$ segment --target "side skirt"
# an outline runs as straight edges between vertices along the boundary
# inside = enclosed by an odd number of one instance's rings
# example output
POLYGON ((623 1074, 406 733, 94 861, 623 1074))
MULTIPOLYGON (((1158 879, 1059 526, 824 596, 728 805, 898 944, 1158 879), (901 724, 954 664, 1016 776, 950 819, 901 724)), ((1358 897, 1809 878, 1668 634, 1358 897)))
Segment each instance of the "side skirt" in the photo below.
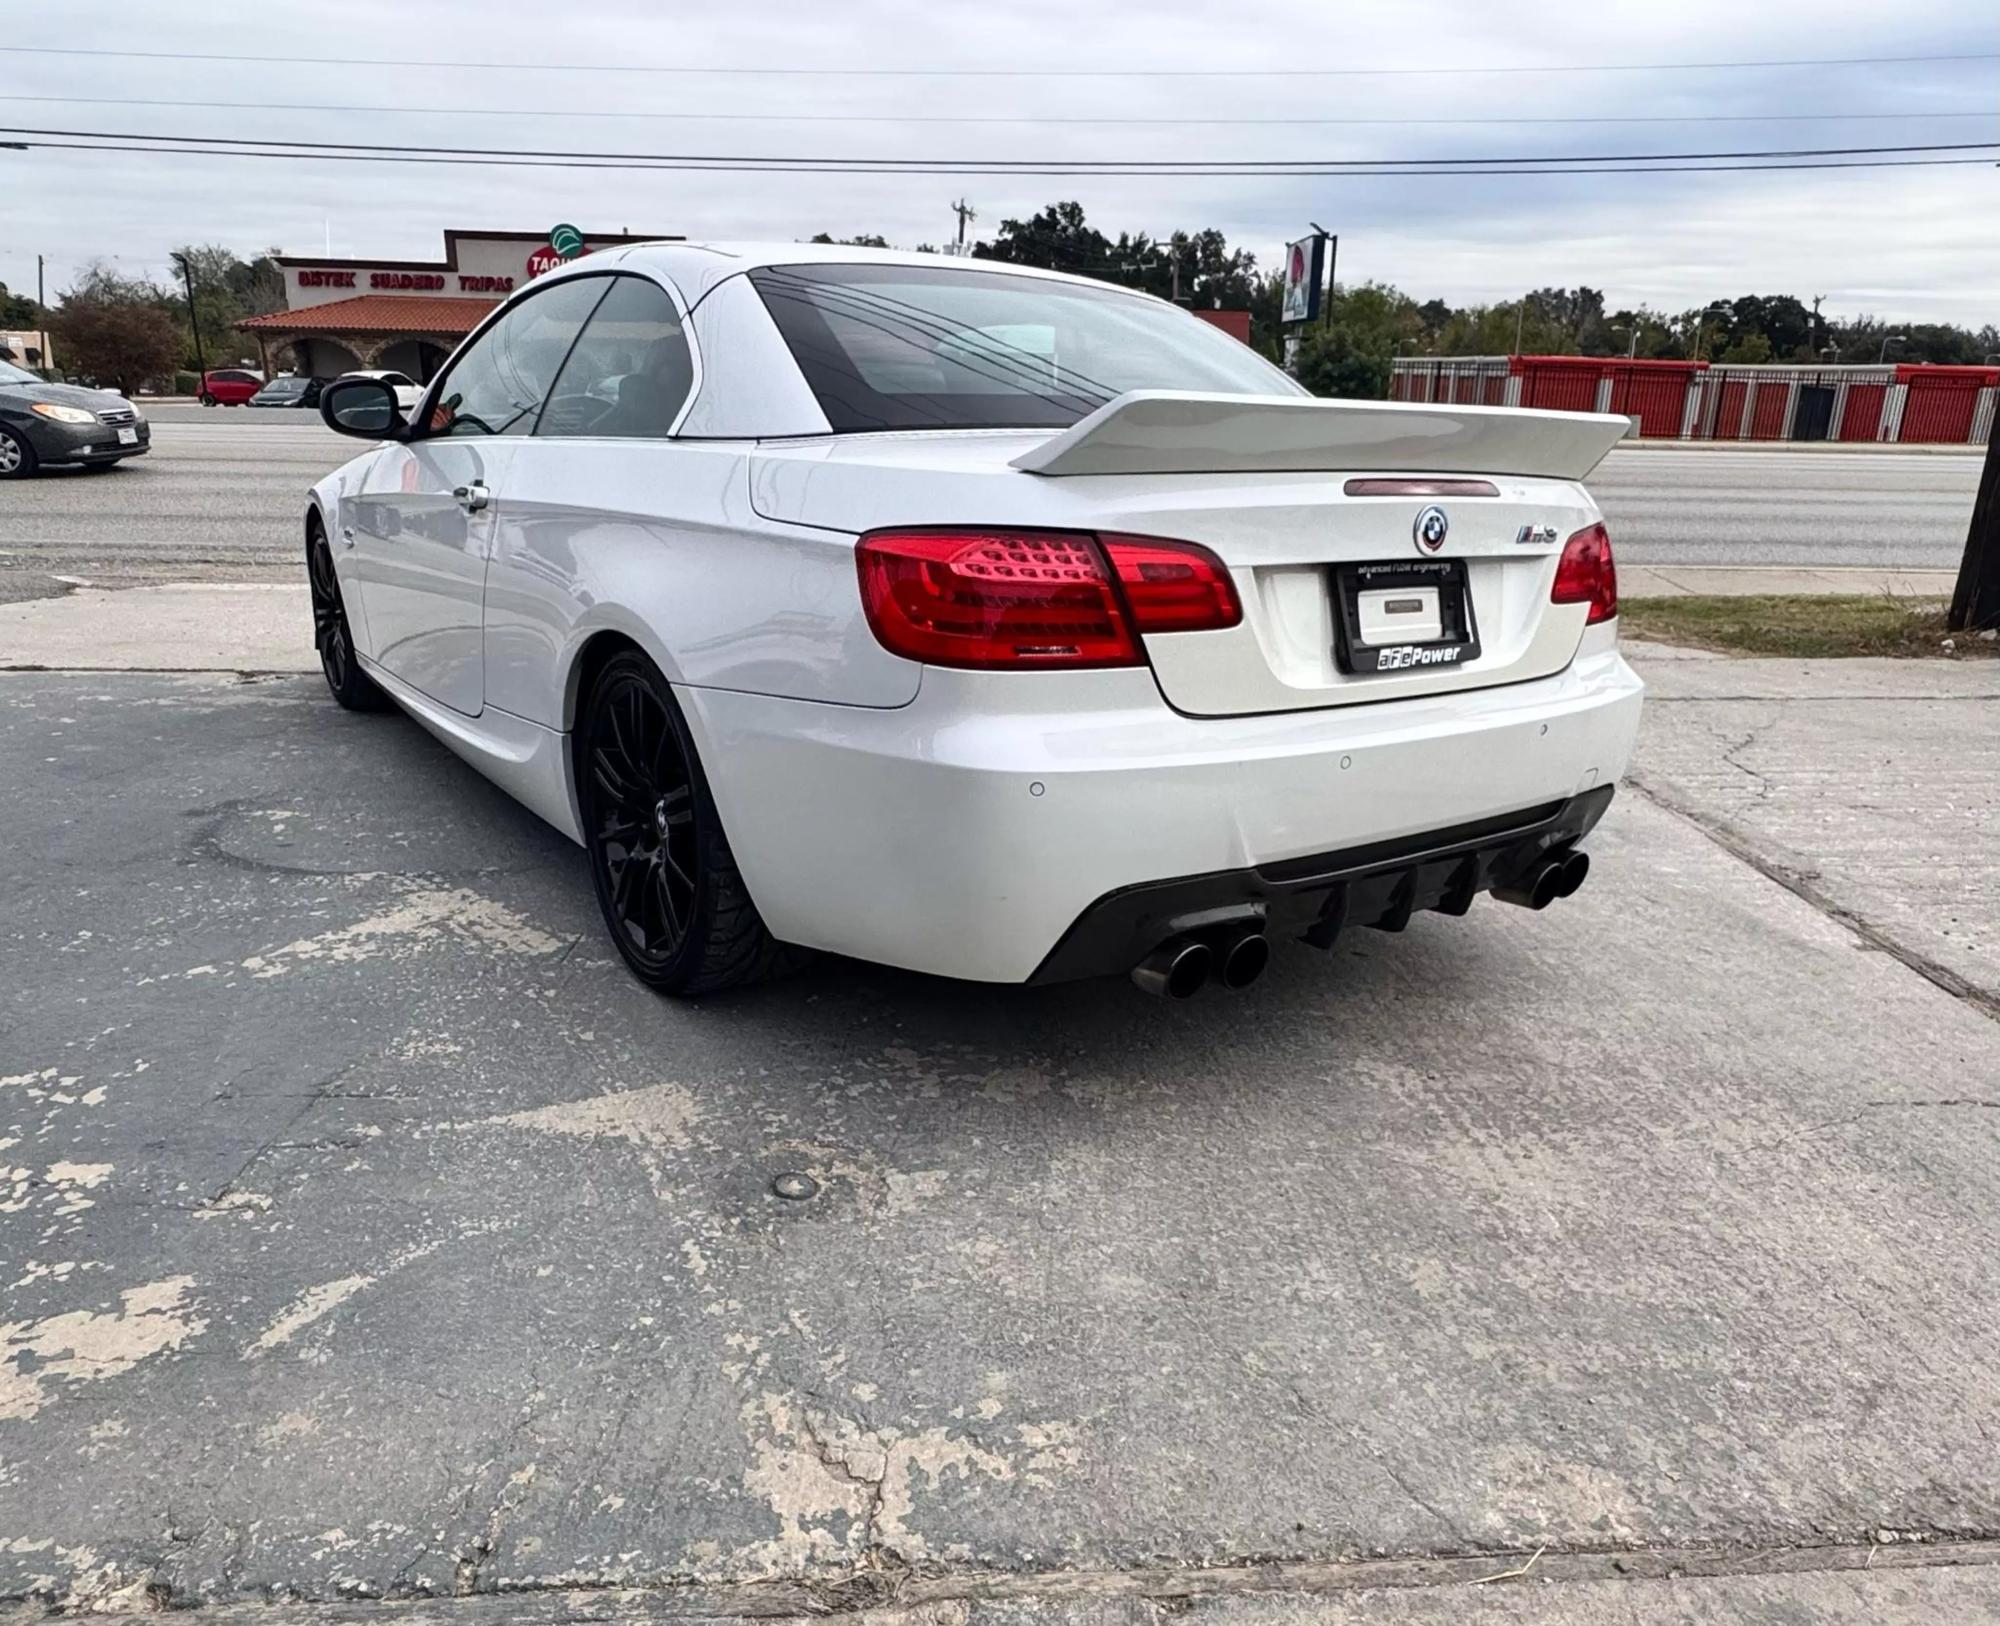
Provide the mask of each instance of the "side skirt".
POLYGON ((438 704, 362 655, 358 657, 365 672, 399 707, 461 759, 574 842, 583 844, 582 828, 568 769, 568 740, 563 733, 490 706, 472 719, 438 704))

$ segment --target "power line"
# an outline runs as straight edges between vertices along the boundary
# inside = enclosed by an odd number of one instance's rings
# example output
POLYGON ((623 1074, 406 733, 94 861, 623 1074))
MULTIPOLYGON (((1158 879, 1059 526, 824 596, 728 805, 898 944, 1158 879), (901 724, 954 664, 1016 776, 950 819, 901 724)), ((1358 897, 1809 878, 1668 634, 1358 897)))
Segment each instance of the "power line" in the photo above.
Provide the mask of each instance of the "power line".
POLYGON ((560 170, 615 170, 632 172, 1066 176, 1077 177, 1315 178, 1320 177, 1380 179, 1554 175, 1598 175, 1833 170, 1995 165, 1991 157, 1920 158, 1711 163, 1672 163, 1587 167, 1554 164, 1539 167, 1392 169, 1344 167, 1278 169, 1269 167, 1187 168, 1078 167, 1061 161, 1029 162, 981 168, 948 161, 877 160, 865 167, 811 160, 641 160, 459 156, 437 154, 147 145, 140 141, 24 141, 11 144, 26 149, 287 160, 309 162, 360 162, 560 170))
POLYGON ((2000 60, 2000 52, 1946 52, 1901 55, 1685 62, 1339 68, 1063 69, 835 67, 528 62, 391 59, 3 45, 0 53, 144 60, 220 62, 244 64, 443 69, 487 71, 624 73, 683 76, 908 78, 913 77, 1023 79, 1074 78, 1175 79, 1278 78, 1315 79, 1365 77, 1527 75, 1703 71, 1887 65, 2000 60))
MULTIPOLYGON (((230 111, 337 112, 387 116, 629 119, 654 121, 849 124, 1031 125, 1172 127, 1445 126, 1788 123, 2000 118, 2000 109, 1839 112, 1825 113, 1439 117, 1266 117, 1007 115, 842 114, 497 107, 400 106, 230 100, 230 111)), ((0 102, 214 110, 214 100, 5 94, 0 102)))
MULTIPOLYGON (((1043 159, 819 157, 744 154, 670 153, 452 146, 437 143, 327 142, 281 137, 263 138, 0 126, 0 135, 157 143, 165 151, 181 147, 287 149, 308 155, 321 152, 609 162, 669 166, 730 168, 767 165, 824 168, 844 173, 864 173, 879 167, 897 172, 929 170, 1020 173, 1019 165, 1051 162, 1043 159)), ((1642 153, 1322 158, 1304 159, 1062 159, 1066 172, 1085 173, 1102 168, 1135 173, 1199 174, 1211 170, 1279 174, 1330 169, 1395 171, 1419 165, 1480 170, 1507 165, 1648 165, 1675 162, 1876 157, 2000 151, 2000 141, 1777 149, 1747 149, 1642 153)))

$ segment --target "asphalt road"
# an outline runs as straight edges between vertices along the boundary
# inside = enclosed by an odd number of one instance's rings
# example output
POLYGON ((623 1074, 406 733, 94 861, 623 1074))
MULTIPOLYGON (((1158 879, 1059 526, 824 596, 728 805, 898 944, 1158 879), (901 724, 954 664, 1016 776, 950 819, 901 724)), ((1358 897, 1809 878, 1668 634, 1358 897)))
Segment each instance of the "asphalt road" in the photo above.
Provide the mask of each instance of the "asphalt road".
MULTIPOLYGON (((164 580, 294 579, 298 568, 296 525, 307 486, 358 449, 305 414, 170 405, 153 408, 154 451, 107 474, 57 473, 0 490, 0 600, 59 592, 61 575, 115 585, 164 580)), ((1743 452, 1649 448, 1616 450, 1592 480, 1622 560, 1635 564, 1744 564, 1954 567, 1962 550, 1980 465, 1978 455, 1885 452, 1743 452)))
POLYGON ((1886 566, 1906 568, 1954 568, 1961 560, 1984 452, 1940 453, 1883 450, 1777 451, 1647 447, 1617 449, 1588 481, 1605 514, 1619 560, 1635 564, 1680 565, 1886 566))
POLYGON ((980 989, 830 960, 788 981, 691 1006, 647 995, 606 949, 580 855, 399 716, 339 712, 316 676, 0 675, 0 1468, 0 1593, 99 1606, 471 1594, 415 1618, 473 1625, 813 1612, 895 1595, 910 1626, 1187 1626, 1363 1619, 1657 1626, 1674 1619, 1907 1624, 1992 1618, 1999 1594, 2000 946, 1993 937, 2000 760, 1974 722, 2000 700, 1991 665, 1657 661, 1640 775, 1594 836, 1591 884, 1541 916, 1493 903, 1316 951, 1286 943, 1256 988, 1171 1007, 1115 981, 1037 990, 980 989), (1456 1586, 1518 1569, 1534 1554, 1530 1586, 1456 1586), (785 1171, 817 1183, 802 1202, 772 1194, 785 1171))

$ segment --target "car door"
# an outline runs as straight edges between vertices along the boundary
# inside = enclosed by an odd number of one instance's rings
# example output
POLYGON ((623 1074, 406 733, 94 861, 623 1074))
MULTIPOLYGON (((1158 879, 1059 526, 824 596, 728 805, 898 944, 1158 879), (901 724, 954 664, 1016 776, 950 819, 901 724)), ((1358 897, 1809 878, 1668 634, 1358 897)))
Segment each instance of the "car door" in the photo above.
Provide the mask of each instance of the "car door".
POLYGON ((532 430, 551 386, 591 309, 605 293, 609 278, 596 276, 561 280, 510 305, 459 352, 430 396, 425 422, 409 441, 386 446, 369 465, 361 490, 344 506, 342 542, 353 550, 344 573, 360 596, 373 662, 424 695, 465 715, 477 715, 484 706, 482 599, 495 518, 505 500, 513 450, 532 430))
POLYGON ((560 659, 580 615, 590 605, 627 604, 645 594, 675 595, 698 583, 708 594, 726 590, 700 546, 722 547, 715 528, 726 492, 740 487, 740 449, 670 439, 695 385, 696 364, 675 295, 648 276, 618 274, 563 364, 532 436, 518 441, 498 522, 485 602, 486 663, 491 704, 555 729, 564 726, 560 659))

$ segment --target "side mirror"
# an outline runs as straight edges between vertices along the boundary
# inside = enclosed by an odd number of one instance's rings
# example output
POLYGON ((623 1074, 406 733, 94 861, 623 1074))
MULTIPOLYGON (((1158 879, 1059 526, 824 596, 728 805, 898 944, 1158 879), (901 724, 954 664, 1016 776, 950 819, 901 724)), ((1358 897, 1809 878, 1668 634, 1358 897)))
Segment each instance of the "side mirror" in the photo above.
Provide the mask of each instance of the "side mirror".
POLYGON ((404 439, 408 431, 394 389, 382 380, 367 378, 342 378, 327 384, 321 392, 319 403, 320 414, 327 426, 339 433, 372 440, 404 439))

